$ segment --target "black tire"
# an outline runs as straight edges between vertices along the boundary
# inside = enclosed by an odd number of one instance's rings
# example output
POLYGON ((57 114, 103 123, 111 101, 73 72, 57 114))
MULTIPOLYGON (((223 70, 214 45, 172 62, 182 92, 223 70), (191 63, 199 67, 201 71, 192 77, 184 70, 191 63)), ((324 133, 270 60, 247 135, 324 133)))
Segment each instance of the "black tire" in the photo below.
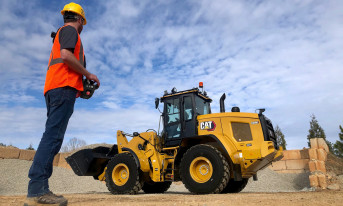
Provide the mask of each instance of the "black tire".
POLYGON ((181 161, 180 168, 180 176, 185 186, 190 192, 198 194, 220 193, 226 186, 228 182, 230 175, 229 169, 229 165, 227 161, 220 151, 214 147, 209 145, 197 145, 190 148, 184 155, 181 161))
POLYGON ((243 178, 242 181, 234 181, 234 179, 230 179, 227 185, 221 193, 237 193, 242 191, 246 186, 248 182, 249 178, 243 178))
POLYGON ((149 194, 154 193, 163 193, 167 191, 170 187, 172 183, 173 182, 145 182, 143 187, 142 188, 142 189, 144 192, 149 194))
POLYGON ((134 159, 131 154, 127 153, 116 154, 107 164, 107 169, 105 174, 106 180, 106 185, 109 191, 113 194, 137 194, 141 190, 142 186, 140 179, 139 171, 136 163, 134 159))

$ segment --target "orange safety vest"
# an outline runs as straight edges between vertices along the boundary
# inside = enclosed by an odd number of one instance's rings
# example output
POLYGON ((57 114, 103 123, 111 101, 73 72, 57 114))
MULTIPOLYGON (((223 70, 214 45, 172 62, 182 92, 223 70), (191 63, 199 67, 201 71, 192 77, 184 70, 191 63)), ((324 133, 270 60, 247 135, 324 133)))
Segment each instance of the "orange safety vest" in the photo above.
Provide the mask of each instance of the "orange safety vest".
MULTIPOLYGON (((52 48, 49 61, 48 70, 46 76, 44 91, 44 96, 47 91, 57 88, 62 87, 69 86, 74 88, 79 91, 83 91, 82 75, 69 68, 67 64, 64 63, 61 57, 61 46, 59 40, 59 35, 60 31, 64 26, 58 30, 52 48)), ((78 39, 74 49, 74 56, 78 59, 80 63, 84 66, 84 53, 82 44, 79 33, 78 35, 78 39)))

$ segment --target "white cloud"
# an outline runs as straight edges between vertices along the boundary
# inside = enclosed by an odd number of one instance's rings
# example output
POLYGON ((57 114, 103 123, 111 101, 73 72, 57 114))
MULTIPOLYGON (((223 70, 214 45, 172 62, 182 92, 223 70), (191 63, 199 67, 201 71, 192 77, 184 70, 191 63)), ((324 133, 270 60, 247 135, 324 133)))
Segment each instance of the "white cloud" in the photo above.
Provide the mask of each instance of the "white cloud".
POLYGON ((39 141, 43 134, 46 116, 46 108, 37 108, 27 107, 23 106, 13 107, 15 108, 0 106, 0 142, 7 145, 11 144, 20 148, 26 148, 32 143, 35 148, 37 148, 39 141))

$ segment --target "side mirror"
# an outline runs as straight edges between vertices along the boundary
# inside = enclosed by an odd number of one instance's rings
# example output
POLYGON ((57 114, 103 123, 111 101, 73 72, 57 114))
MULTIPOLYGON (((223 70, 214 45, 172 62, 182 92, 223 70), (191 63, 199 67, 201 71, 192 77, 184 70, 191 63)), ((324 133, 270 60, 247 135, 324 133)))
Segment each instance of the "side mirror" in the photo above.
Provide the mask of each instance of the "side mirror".
POLYGON ((155 108, 157 109, 159 105, 159 98, 155 98, 155 108))
POLYGON ((258 109, 259 111, 259 115, 262 115, 263 112, 265 112, 265 108, 258 109))

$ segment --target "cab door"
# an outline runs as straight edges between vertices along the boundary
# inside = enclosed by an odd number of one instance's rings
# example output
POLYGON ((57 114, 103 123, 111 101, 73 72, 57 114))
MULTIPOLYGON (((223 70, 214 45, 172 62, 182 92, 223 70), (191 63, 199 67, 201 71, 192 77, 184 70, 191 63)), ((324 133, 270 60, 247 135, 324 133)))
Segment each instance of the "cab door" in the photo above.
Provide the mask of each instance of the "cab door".
POLYGON ((194 101, 192 97, 194 97, 191 95, 186 95, 182 97, 182 113, 181 113, 183 117, 182 120, 182 137, 184 138, 188 137, 192 137, 196 136, 196 128, 194 110, 194 101))
POLYGON ((164 106, 165 106, 164 111, 164 129, 166 134, 165 137, 165 146, 178 146, 181 141, 181 136, 182 128, 181 124, 180 97, 170 99, 166 100, 164 106))

